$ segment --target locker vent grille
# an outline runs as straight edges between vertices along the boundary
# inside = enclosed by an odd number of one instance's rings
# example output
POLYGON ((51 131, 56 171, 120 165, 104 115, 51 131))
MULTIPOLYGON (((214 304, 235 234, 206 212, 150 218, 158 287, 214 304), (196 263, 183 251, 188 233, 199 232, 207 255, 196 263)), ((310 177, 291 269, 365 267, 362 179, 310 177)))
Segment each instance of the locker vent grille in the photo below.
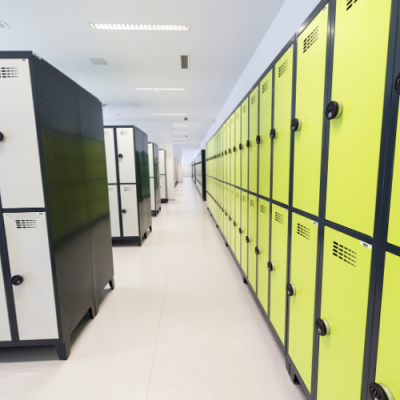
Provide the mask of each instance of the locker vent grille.
POLYGON ((19 74, 18 67, 1 67, 0 72, 0 78, 4 78, 2 79, 9 78, 18 78, 19 76, 19 74))
POLYGON ((357 2, 357 0, 347 0, 346 9, 347 10, 349 10, 353 5, 353 4, 357 2))
POLYGON ((278 73, 278 77, 280 77, 287 71, 288 67, 288 60, 285 60, 281 65, 279 68, 278 73))
POLYGON ((247 104, 244 104, 242 108, 242 112, 245 113, 247 112, 247 104))
POLYGON ((275 212, 275 221, 277 221, 277 222, 282 224, 284 223, 284 219, 283 215, 277 212, 275 212))
POLYGON ((250 199, 250 206, 253 207, 255 206, 255 203, 253 199, 250 199))
POLYGON ((355 267, 356 265, 356 255, 357 253, 346 247, 336 242, 333 242, 333 255, 337 257, 347 263, 355 267))
POLYGON ((319 26, 318 26, 304 39, 303 46, 303 53, 304 53, 318 40, 319 36, 319 26))
POLYGON ((17 229, 28 229, 37 228, 37 221, 35 220, 16 220, 16 225, 17 229))
POLYGON ((262 86, 262 94, 263 94, 268 90, 270 85, 270 81, 266 81, 262 86))
POLYGON ((310 240, 310 229, 303 225, 298 223, 297 226, 297 234, 309 240, 310 240))
POLYGON ((251 105, 253 105, 256 101, 256 94, 254 94, 251 98, 251 105))
POLYGON ((266 205, 261 205, 260 209, 261 213, 262 213, 266 215, 268 214, 268 207, 264 206, 266 205))
POLYGON ((133 191, 133 188, 131 187, 124 187, 124 191, 126 191, 124 192, 133 191))

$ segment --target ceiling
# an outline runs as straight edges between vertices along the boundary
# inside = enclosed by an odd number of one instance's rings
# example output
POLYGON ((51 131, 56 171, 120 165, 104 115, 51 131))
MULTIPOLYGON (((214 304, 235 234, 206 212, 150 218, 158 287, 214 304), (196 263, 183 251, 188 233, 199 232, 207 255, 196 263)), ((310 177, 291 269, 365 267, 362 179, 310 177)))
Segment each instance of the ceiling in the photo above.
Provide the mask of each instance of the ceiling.
POLYGON ((9 25, 9 29, 0 31, 0 49, 5 50, 32 50, 100 99, 106 105, 104 109, 104 121, 119 121, 123 124, 141 120, 151 121, 169 120, 174 122, 174 143, 186 149, 194 149, 198 147, 265 33, 285 0, 140 0, 70 0, 66 1, 44 0, 3 0, 0 10, 0 19, 9 25), (91 29, 88 23, 190 24, 190 31, 104 31, 91 29), (179 92, 149 92, 135 91, 137 87, 182 87, 190 90, 179 92), (180 55, 189 55, 189 70, 181 70, 180 55), (176 117, 153 116, 157 113, 184 113, 189 120, 184 122, 184 116, 176 117), (104 58, 108 65, 93 65, 88 58, 104 58))

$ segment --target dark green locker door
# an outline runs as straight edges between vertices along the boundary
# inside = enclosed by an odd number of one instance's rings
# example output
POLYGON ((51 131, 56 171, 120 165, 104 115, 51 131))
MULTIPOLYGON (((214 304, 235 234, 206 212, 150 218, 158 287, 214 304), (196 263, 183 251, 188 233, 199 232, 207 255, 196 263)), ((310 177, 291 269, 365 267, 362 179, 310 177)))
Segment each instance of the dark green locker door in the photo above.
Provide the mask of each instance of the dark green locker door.
POLYGON ((241 110, 241 138, 242 142, 241 159, 241 175, 242 173, 241 180, 241 186, 243 190, 248 190, 248 149, 246 145, 248 138, 248 108, 249 104, 248 98, 242 103, 241 110))
POLYGON ((257 197, 253 195, 249 194, 249 201, 248 224, 249 228, 248 237, 248 280, 253 289, 256 294, 257 292, 257 257, 255 252, 255 248, 257 245, 257 197))
POLYGON ((235 157, 235 184, 237 187, 241 187, 241 152, 239 148, 242 142, 241 141, 241 109, 240 107, 236 110, 235 115, 235 153, 234 151, 235 157))
POLYGON ((332 90, 332 100, 342 104, 342 114, 330 122, 330 136, 326 219, 371 236, 373 235, 379 159, 387 62, 388 42, 392 0, 348 2, 350 0, 338 0, 336 6, 336 17, 332 90))
POLYGON ((256 141, 258 134, 258 86, 250 95, 250 102, 249 125, 249 186, 249 191, 257 194, 258 166, 258 146, 256 141))
POLYGON ((241 266, 244 273, 247 277, 247 253, 248 255, 246 237, 248 233, 248 195, 245 191, 241 191, 241 222, 240 226, 241 230, 240 238, 241 248, 241 266))
POLYGON ((270 194, 271 150, 271 144, 270 133, 272 126, 272 69, 260 83, 260 133, 261 141, 259 147, 259 194, 270 199, 270 194))
POLYGON ((291 133, 292 94, 293 48, 292 46, 282 57, 275 66, 275 81, 274 104, 274 128, 277 135, 273 142, 273 149, 274 153, 273 160, 273 187, 272 198, 284 204, 288 204, 289 198, 290 153, 291 133))
POLYGON ((314 327, 315 291, 317 260, 318 228, 318 223, 294 213, 292 214, 292 235, 291 266, 290 283, 294 289, 293 295, 289 297, 290 310, 289 321, 289 355, 295 365, 310 393, 311 393, 312 367, 314 327))
POLYGON ((283 344, 285 341, 285 328, 286 306, 287 255, 288 225, 288 210, 280 207, 274 204, 272 208, 271 250, 271 256, 272 270, 270 274, 271 285, 270 288, 271 292, 270 296, 270 319, 275 329, 283 344))
POLYGON ((241 216, 240 212, 241 208, 241 192, 239 189, 235 189, 235 219, 234 223, 235 241, 235 252, 236 258, 240 264, 241 260, 240 256, 241 248, 241 236, 239 232, 240 224, 241 220, 241 216))
POLYGON ((327 321, 330 329, 330 334, 320 337, 319 343, 318 390, 318 399, 329 400, 336 400, 344 397, 348 399, 360 399, 361 395, 362 378, 369 290, 372 248, 356 239, 329 228, 325 228, 321 309, 321 319, 327 321))
POLYGON ((235 145, 235 116, 233 113, 230 119, 230 150, 229 154, 230 162, 230 183, 235 186, 235 176, 236 178, 235 171, 235 151, 234 153, 235 145))
POLYGON ((258 260, 258 277, 257 288, 258 286, 257 294, 261 304, 268 315, 269 280, 269 272, 268 268, 269 256, 269 240, 270 232, 269 234, 270 224, 270 203, 263 199, 259 198, 258 203, 258 247, 259 251, 258 260))
POLYGON ((314 215, 318 215, 320 182, 321 158, 322 141, 324 114, 323 115, 326 59, 328 17, 328 8, 325 8, 309 25, 298 38, 296 101, 296 114, 297 130, 294 128, 294 171, 293 194, 293 207, 302 210, 314 215))
POLYGON ((400 367, 399 363, 400 357, 400 343, 399 339, 400 325, 399 291, 400 273, 400 258, 390 253, 386 253, 385 270, 380 324, 377 366, 375 382, 386 387, 390 392, 394 400, 400 399, 400 367))

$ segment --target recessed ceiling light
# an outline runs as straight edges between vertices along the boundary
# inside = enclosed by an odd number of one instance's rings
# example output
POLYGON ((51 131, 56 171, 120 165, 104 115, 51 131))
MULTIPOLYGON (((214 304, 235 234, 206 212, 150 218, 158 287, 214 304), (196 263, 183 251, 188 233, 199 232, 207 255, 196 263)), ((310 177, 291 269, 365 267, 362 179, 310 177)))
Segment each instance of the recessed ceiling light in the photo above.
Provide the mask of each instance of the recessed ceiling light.
POLYGON ((90 61, 95 65, 108 65, 106 61, 102 58, 89 58, 90 61))
POLYGON ((0 21, 0 29, 7 29, 10 27, 4 22, 0 21))
POLYGON ((191 27, 188 25, 179 25, 143 24, 113 24, 93 23, 89 23, 92 29, 99 30, 138 30, 161 31, 188 31, 191 27))
POLYGON ((188 125, 182 124, 173 124, 174 129, 176 127, 185 127, 188 125))
POLYGON ((139 91, 186 91, 190 89, 185 88, 137 88, 134 90, 139 91))
POLYGON ((180 113, 156 113, 152 115, 155 116, 184 116, 188 114, 180 113))

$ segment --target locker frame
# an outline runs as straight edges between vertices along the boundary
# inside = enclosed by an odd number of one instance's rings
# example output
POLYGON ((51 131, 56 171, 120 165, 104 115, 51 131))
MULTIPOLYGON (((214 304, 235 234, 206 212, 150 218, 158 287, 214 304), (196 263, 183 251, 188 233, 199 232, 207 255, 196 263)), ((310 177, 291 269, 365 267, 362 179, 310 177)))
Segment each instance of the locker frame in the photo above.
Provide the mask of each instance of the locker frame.
MULTIPOLYGON (((164 152, 164 164, 165 174, 160 174, 160 178, 161 180, 161 176, 165 176, 166 194, 166 198, 162 198, 160 194, 161 199, 161 203, 168 203, 168 191, 167 172, 167 168, 166 157, 167 153, 165 149, 161 149, 161 148, 157 150, 164 152)), ((174 160, 174 174, 175 172, 175 158, 174 160)), ((175 187, 177 182, 175 183, 174 181, 175 187)))

